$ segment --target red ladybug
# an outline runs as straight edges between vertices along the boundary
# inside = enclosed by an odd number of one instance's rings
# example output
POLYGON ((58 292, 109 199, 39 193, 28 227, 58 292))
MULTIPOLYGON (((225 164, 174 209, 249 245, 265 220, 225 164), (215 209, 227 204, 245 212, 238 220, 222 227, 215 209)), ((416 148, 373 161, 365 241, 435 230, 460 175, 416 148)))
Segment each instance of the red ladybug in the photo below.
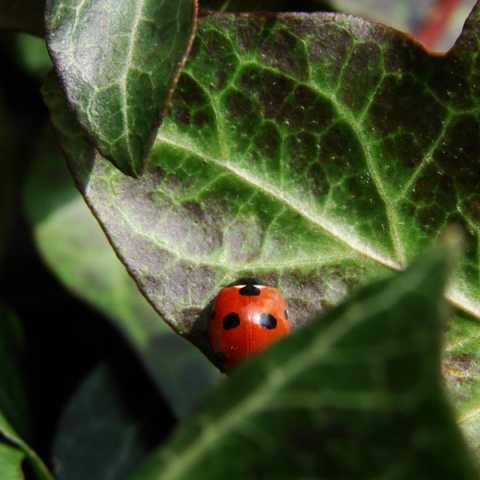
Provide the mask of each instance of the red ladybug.
POLYGON ((281 338, 289 334, 291 330, 291 325, 286 303, 280 292, 275 288, 266 285, 253 279, 242 279, 237 282, 222 289, 219 293, 214 303, 208 330, 211 347, 216 360, 223 371, 228 371, 233 367, 244 360, 249 358, 281 338))

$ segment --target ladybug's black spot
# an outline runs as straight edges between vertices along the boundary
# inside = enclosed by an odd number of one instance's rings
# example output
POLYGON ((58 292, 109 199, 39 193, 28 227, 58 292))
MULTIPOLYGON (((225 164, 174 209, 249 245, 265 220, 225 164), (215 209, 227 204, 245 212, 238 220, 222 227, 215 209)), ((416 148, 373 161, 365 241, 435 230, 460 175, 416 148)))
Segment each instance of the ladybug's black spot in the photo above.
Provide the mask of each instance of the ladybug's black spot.
POLYGON ((249 296, 259 296, 260 294, 260 290, 257 286, 253 285, 245 285, 244 287, 240 288, 241 289, 239 291, 240 295, 249 296))
POLYGON ((289 315, 287 310, 285 310, 284 313, 285 319, 288 320, 289 320, 289 315))
POLYGON ((222 352, 220 351, 215 353, 215 359, 216 359, 218 363, 222 364, 226 362, 227 360, 227 359, 226 355, 222 352))
POLYGON ((277 321, 275 317, 268 313, 262 313, 261 317, 260 318, 260 324, 263 328, 268 329, 274 329, 277 325, 277 321))
POLYGON ((225 330, 229 330, 238 327, 240 323, 240 321, 239 317, 237 313, 232 312, 224 317, 222 323, 222 325, 225 330))

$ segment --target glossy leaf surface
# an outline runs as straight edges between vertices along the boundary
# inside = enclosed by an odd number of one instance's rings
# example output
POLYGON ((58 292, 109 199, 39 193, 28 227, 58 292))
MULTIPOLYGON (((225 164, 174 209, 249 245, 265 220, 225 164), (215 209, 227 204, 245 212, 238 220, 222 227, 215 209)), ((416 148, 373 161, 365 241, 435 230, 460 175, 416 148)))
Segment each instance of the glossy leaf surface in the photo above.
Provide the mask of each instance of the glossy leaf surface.
POLYGON ((99 150, 127 175, 138 176, 146 166, 151 146, 191 44, 195 29, 196 13, 196 0, 144 0, 134 1, 90 0, 86 2, 78 0, 49 0, 47 4, 46 26, 47 30, 47 43, 66 95, 79 121, 99 150))
POLYGON ((442 295, 449 260, 445 250, 437 250, 424 256, 405 272, 362 289, 344 304, 310 326, 283 340, 262 355, 243 365, 210 398, 202 412, 180 430, 168 446, 156 454, 134 478, 138 480, 231 478, 325 478, 386 479, 413 478, 431 479, 444 478, 477 479, 477 475, 443 390, 440 368, 439 320, 445 312, 442 295))

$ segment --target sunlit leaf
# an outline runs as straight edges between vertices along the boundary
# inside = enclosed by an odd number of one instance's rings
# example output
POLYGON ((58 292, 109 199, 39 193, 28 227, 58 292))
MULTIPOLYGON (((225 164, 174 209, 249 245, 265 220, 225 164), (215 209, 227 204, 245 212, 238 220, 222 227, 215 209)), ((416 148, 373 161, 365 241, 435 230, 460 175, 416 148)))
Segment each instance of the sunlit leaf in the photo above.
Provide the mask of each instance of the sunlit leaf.
POLYGON ((109 0, 48 0, 46 17, 47 44, 68 99, 78 119, 100 151, 125 173, 134 176, 139 175, 145 167, 153 141, 191 44, 195 32, 196 0, 124 0, 120 2, 109 0))
MULTIPOLYGON (((44 93, 77 183, 133 277, 152 304, 175 330, 189 338, 209 356, 210 352, 205 333, 209 312, 208 306, 219 288, 240 276, 254 275, 276 284, 285 293, 295 325, 306 324, 338 302, 357 284, 404 268, 451 223, 458 223, 466 232, 466 255, 450 284, 446 297, 461 311, 451 320, 454 326, 465 320, 475 333, 480 315, 480 294, 478 252, 480 118, 478 55, 480 10, 475 7, 456 46, 445 55, 431 55, 418 44, 393 29, 349 16, 326 14, 293 14, 272 16, 215 14, 202 19, 191 55, 153 149, 150 167, 141 180, 130 179, 114 169, 85 142, 53 83, 46 84, 44 93)), ((468 403, 468 415, 480 411, 479 396, 472 395, 472 384, 478 385, 478 371, 461 385, 457 401, 459 411, 468 403)), ((479 337, 471 333, 471 358, 478 362, 480 347, 479 337)), ((454 362, 455 337, 449 336, 445 363, 454 362)))

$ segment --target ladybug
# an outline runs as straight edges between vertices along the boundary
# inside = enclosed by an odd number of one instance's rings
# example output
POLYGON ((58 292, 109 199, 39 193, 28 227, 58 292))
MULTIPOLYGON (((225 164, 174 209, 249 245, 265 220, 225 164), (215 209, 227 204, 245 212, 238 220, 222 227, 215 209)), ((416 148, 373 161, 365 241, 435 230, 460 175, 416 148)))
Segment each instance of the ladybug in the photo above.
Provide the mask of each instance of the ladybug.
POLYGON ((289 334, 291 330, 291 325, 286 303, 282 295, 277 289, 251 278, 237 280, 238 281, 222 289, 217 296, 214 303, 208 329, 210 344, 216 360, 222 371, 228 372, 233 367, 264 349, 272 343, 289 334))

